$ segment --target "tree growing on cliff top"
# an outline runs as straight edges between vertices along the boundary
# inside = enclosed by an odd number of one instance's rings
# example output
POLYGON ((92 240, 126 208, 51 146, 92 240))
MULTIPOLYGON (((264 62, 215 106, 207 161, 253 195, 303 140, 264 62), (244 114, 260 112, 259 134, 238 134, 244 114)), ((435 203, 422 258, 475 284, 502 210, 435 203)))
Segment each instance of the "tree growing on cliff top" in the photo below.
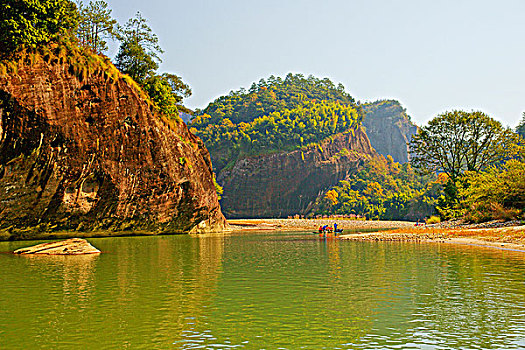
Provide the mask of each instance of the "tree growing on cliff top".
POLYGON ((78 23, 78 14, 77 9, 74 3, 68 0, 3 0, 0 15, 0 54, 3 56, 11 55, 23 47, 34 48, 42 44, 56 39, 58 36, 66 34, 70 31, 75 29, 78 23))
POLYGON ((181 105, 183 98, 191 96, 191 90, 189 86, 183 82, 179 76, 170 73, 158 74, 156 72, 161 61, 159 56, 163 51, 158 43, 158 38, 141 15, 138 12, 135 17, 128 20, 118 37, 121 43, 116 59, 116 64, 117 68, 134 79, 145 90, 149 96, 166 116, 177 118, 179 114, 179 110, 190 111, 181 105))
POLYGON ((122 30, 119 36, 121 43, 116 59, 116 66, 123 73, 127 74, 140 84, 144 84, 145 80, 150 76, 155 74, 161 60, 158 55, 163 53, 163 51, 158 43, 158 37, 152 30, 138 11, 134 18, 129 19, 122 30))
POLYGON ((107 2, 100 0, 91 1, 85 6, 82 2, 78 1, 77 4, 79 15, 79 22, 77 31, 77 35, 81 44, 91 47, 96 53, 104 53, 108 48, 106 39, 115 39, 118 31, 118 25, 116 20, 112 18, 111 14, 112 10, 108 6, 107 2))
POLYGON ((415 135, 410 143, 410 148, 412 155, 411 164, 422 172, 444 172, 455 182, 465 171, 480 171, 492 165, 496 165, 508 159, 515 157, 518 151, 518 135, 508 128, 504 128, 500 123, 482 112, 478 111, 468 112, 455 110, 441 114, 434 118, 415 135))
MULTIPOLYGON (((165 73, 161 75, 154 74, 149 76, 145 79, 143 88, 144 88, 152 100, 156 102, 159 108, 168 116, 178 116, 179 110, 182 106, 181 105, 183 98, 191 96, 192 91, 189 85, 185 84, 180 77, 174 74, 165 73)), ((183 108, 181 109, 184 111, 187 109, 183 108)))

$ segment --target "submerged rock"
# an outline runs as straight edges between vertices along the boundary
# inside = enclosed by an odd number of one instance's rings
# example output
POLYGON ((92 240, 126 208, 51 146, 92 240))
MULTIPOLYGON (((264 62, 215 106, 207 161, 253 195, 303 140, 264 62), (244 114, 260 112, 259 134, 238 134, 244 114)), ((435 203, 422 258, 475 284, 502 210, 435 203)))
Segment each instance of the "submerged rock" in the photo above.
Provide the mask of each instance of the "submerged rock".
POLYGON ((97 254, 101 252, 94 247, 88 242, 84 239, 76 238, 66 240, 57 242, 45 243, 29 247, 18 249, 13 253, 24 255, 29 254, 52 255, 72 255, 93 254, 97 254))

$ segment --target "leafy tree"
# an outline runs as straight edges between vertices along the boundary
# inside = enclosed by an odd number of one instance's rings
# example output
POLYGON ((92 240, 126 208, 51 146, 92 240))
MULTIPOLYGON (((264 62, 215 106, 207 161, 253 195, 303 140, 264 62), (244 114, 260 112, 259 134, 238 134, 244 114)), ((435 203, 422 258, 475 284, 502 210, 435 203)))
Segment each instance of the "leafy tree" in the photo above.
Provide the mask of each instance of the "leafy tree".
POLYGON ((476 111, 471 112, 457 111, 451 111, 439 115, 430 121, 427 126, 422 127, 409 144, 412 155, 411 161, 414 167, 426 172, 444 172, 454 181, 460 177, 465 171, 479 171, 491 166, 502 162, 515 156, 517 151, 517 136, 512 130, 505 128, 497 121, 482 112, 476 111))
POLYGON ((454 209, 456 217, 462 216, 470 221, 479 222, 497 219, 515 219, 523 216, 525 208, 525 162, 514 159, 507 162, 502 167, 491 167, 481 172, 467 172, 462 181, 458 183, 458 201, 454 209))
POLYGON ((158 38, 153 32, 141 14, 137 13, 135 17, 128 20, 119 36, 121 43, 116 59, 116 65, 123 73, 127 74, 135 80, 141 86, 160 109, 162 113, 173 118, 177 118, 179 114, 179 110, 190 111, 181 106, 183 98, 191 96, 191 90, 189 86, 183 82, 181 78, 175 74, 165 73, 160 75, 156 73, 161 61, 158 55, 163 52, 158 43, 158 38))
POLYGON ((127 74, 140 84, 144 84, 148 76, 154 75, 159 66, 160 59, 158 55, 163 52, 158 43, 158 38, 138 11, 136 16, 128 21, 125 25, 120 34, 119 39, 121 43, 116 59, 116 65, 118 69, 127 74))
POLYGON ((81 44, 89 46, 97 53, 104 53, 108 48, 106 40, 116 38, 117 34, 117 21, 111 17, 112 10, 108 8, 108 4, 102 0, 97 0, 95 1, 90 1, 87 6, 84 6, 82 2, 78 0, 77 4, 79 12, 79 22, 77 31, 77 35, 81 44))
POLYGON ((339 194, 333 189, 328 191, 327 192, 324 198, 327 200, 329 204, 333 206, 338 204, 338 198, 339 194))
POLYGON ((191 90, 189 86, 183 82, 181 78, 173 74, 165 73, 161 75, 151 75, 146 78, 144 82, 144 89, 152 100, 155 101, 162 112, 169 116, 178 116, 179 110, 183 97, 189 97, 191 94, 191 90))
POLYGON ((35 48, 40 45, 55 39, 59 36, 63 35, 76 28, 78 21, 78 14, 74 3, 67 0, 4 0, 2 3, 2 9, 0 12, 0 52, 4 57, 17 51, 23 46, 30 48, 35 48))

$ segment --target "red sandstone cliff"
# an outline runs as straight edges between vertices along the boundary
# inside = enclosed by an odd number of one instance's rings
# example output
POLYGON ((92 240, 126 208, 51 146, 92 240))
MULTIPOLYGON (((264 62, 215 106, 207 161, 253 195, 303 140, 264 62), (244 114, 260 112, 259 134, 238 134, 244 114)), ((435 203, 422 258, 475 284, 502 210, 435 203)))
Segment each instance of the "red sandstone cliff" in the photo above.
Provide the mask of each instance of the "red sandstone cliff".
POLYGON ((13 233, 11 238, 20 238, 22 230, 29 228, 26 238, 36 231, 63 230, 125 230, 136 229, 153 230, 160 233, 180 233, 218 231, 225 228, 226 222, 221 212, 212 180, 210 156, 200 139, 190 133, 184 123, 162 120, 153 112, 153 108, 140 97, 140 93, 119 75, 111 79, 102 69, 79 79, 69 64, 58 60, 37 58, 33 63, 18 63, 17 72, 0 76, 0 229, 13 233))
POLYGON ((282 217, 298 214, 307 214, 317 198, 357 168, 360 163, 375 153, 365 132, 360 127, 354 132, 334 135, 317 146, 311 147, 304 151, 300 150, 242 159, 230 170, 224 170, 219 174, 218 179, 225 189, 221 204, 227 218, 282 217))

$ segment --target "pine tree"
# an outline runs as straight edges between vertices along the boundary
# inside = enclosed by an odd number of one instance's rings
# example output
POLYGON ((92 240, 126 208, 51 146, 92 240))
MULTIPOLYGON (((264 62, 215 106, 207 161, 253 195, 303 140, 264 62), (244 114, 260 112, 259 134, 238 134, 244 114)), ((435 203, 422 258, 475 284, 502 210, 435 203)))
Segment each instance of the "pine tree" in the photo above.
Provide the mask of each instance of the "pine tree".
POLYGON ((116 66, 124 73, 129 75, 136 81, 143 84, 148 76, 152 76, 158 68, 161 61, 158 55, 163 52, 158 43, 158 38, 138 11, 136 16, 127 21, 120 35, 121 44, 116 59, 116 66))
POLYGON ((107 51, 108 47, 106 40, 110 39, 114 39, 117 37, 118 29, 117 21, 111 17, 111 9, 108 8, 108 4, 102 0, 98 0, 94 1, 90 1, 88 5, 84 6, 79 0, 77 4, 79 11, 79 25, 77 31, 77 35, 81 44, 91 47, 96 53, 103 53, 107 51))

